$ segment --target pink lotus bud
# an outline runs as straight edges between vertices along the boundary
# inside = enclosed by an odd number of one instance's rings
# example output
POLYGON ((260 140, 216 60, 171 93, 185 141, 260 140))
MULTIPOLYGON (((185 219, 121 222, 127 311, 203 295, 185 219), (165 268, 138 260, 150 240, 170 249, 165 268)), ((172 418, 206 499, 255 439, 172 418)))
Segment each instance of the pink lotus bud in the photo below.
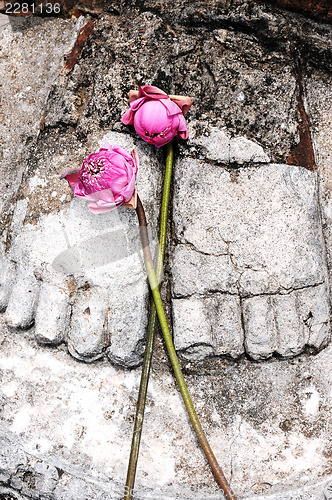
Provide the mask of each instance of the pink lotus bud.
POLYGON ((130 91, 129 95, 130 109, 126 111, 121 120, 124 124, 133 125, 136 131, 143 140, 154 145, 158 148, 168 143, 176 136, 185 139, 189 136, 184 115, 189 109, 193 102, 192 98, 181 96, 169 96, 157 87, 146 85, 139 88, 139 91, 130 91))
POLYGON ((97 214, 103 213, 114 209, 119 206, 124 206, 136 208, 136 192, 135 183, 137 176, 139 165, 139 158, 135 149, 130 155, 124 148, 117 146, 111 147, 109 143, 105 143, 98 152, 90 155, 84 161, 80 170, 70 170, 64 173, 61 178, 66 178, 75 196, 82 197, 90 202, 89 207, 90 211, 97 214))

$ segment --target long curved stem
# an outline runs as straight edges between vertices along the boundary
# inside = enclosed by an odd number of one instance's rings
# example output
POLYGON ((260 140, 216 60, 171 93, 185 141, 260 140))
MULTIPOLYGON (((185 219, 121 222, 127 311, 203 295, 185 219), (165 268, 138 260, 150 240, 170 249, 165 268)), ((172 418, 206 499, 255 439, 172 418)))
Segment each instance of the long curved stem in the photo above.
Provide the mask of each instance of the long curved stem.
POLYGON ((206 437, 196 413, 188 391, 174 346, 161 299, 158 280, 154 270, 149 244, 146 219, 143 206, 138 196, 136 210, 140 227, 140 233, 146 267, 159 321, 167 349, 175 375, 187 412, 199 442, 203 450, 211 468, 220 486, 223 490, 228 500, 237 500, 225 477, 222 470, 215 457, 206 437))
MULTIPOLYGON (((138 398, 137 402, 135 420, 132 439, 130 455, 128 466, 126 483, 124 500, 131 500, 133 492, 139 452, 144 415, 148 384, 149 380, 155 334, 155 328, 157 316, 156 307, 153 299, 151 300, 150 313, 147 334, 147 339, 143 362, 138 398)), ((160 282, 162 273, 166 244, 168 209, 169 204, 173 159, 173 146, 172 142, 166 145, 166 163, 160 216, 159 239, 159 245, 156 262, 156 277, 159 284, 160 282)))

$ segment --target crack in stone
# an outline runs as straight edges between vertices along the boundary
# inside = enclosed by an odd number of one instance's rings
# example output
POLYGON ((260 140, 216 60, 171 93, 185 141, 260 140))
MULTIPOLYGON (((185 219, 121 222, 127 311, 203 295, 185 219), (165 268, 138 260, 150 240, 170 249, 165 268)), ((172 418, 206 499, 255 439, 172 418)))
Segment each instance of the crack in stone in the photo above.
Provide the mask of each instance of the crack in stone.
POLYGON ((246 339, 245 330, 245 320, 244 316, 243 299, 239 293, 240 312, 241 330, 243 340, 242 345, 242 349, 244 354, 246 352, 245 343, 245 337, 246 339))
POLYGON ((172 298, 176 300, 177 299, 186 299, 193 298, 206 299, 214 295, 218 294, 222 295, 239 296, 238 292, 234 292, 234 293, 226 291, 221 291, 217 289, 212 289, 200 294, 201 293, 184 294, 186 295, 173 294, 172 298))
POLYGON ((197 160, 201 160, 205 164, 214 167, 222 168, 231 174, 236 170, 249 167, 253 169, 257 169, 271 164, 271 161, 262 162, 264 161, 249 161, 241 163, 227 159, 226 161, 222 161, 217 159, 211 159, 206 156, 208 153, 204 150, 205 146, 202 146, 195 143, 185 145, 181 145, 183 152, 186 157, 197 160), (189 150, 194 147, 196 151, 189 150), (189 149, 184 149, 187 147, 189 149))
POLYGON ((317 287, 321 285, 325 284, 325 281, 320 282, 308 285, 304 285, 299 287, 289 288, 282 287, 281 289, 274 292, 263 292, 252 294, 241 294, 239 290, 236 292, 225 291, 217 289, 211 289, 206 292, 202 293, 180 294, 173 294, 172 298, 176 300, 177 299, 182 299, 197 298, 204 299, 217 294, 223 295, 238 296, 243 300, 256 297, 265 296, 282 296, 289 295, 294 292, 317 287))
MULTIPOLYGON (((177 240, 176 243, 178 245, 183 245, 189 248, 197 253, 202 255, 209 256, 219 257, 229 255, 228 252, 228 251, 225 253, 220 253, 216 254, 209 252, 205 252, 201 250, 198 249, 195 245, 184 238, 177 240)), ((228 244, 229 243, 223 240, 222 241, 226 244, 228 244)))

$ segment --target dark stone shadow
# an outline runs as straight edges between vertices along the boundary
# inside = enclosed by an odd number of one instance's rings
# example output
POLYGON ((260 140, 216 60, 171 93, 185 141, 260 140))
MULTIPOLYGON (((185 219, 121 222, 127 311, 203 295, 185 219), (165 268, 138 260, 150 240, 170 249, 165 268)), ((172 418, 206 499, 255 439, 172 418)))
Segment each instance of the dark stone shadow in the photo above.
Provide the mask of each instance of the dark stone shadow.
POLYGON ((12 16, 8 16, 9 23, 13 32, 23 32, 33 27, 36 27, 45 23, 54 18, 53 16, 48 16, 42 17, 34 15, 22 16, 12 16))

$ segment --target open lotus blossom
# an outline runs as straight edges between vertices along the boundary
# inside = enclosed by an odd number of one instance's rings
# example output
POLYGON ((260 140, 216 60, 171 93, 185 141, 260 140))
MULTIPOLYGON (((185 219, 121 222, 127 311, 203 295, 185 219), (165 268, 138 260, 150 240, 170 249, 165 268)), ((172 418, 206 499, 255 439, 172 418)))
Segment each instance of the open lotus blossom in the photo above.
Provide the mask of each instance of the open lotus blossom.
POLYGON ((137 91, 133 90, 129 92, 129 97, 130 109, 126 111, 121 120, 125 125, 133 125, 139 136, 145 141, 154 145, 158 148, 170 142, 176 136, 187 140, 188 134, 187 125, 184 116, 194 101, 189 97, 168 95, 157 87, 148 85, 144 85, 137 91))
POLYGON ((112 147, 109 143, 105 143, 97 153, 90 154, 84 161, 80 170, 70 170, 64 173, 61 177, 67 180, 75 196, 81 197, 90 202, 89 207, 90 211, 97 214, 103 213, 114 209, 119 206, 123 206, 136 208, 137 202, 137 197, 135 184, 138 172, 139 164, 139 158, 135 149, 130 154, 123 148, 116 145, 112 147))

